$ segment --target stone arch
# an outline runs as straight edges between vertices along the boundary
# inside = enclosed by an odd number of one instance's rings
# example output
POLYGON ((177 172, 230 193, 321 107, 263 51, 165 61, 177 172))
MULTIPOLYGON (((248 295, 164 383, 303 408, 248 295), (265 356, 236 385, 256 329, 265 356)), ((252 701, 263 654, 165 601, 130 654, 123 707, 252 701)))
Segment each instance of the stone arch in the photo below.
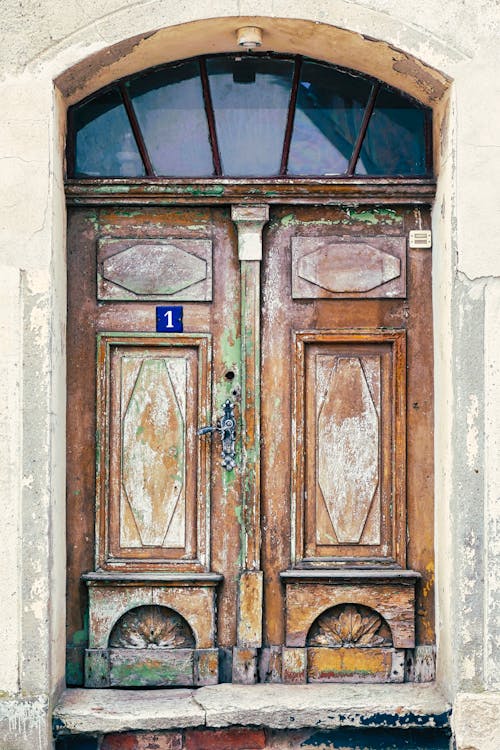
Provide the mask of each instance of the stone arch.
POLYGON ((72 104, 117 79, 157 65, 208 53, 237 52, 236 30, 245 25, 256 25, 263 29, 263 44, 260 50, 309 56, 369 74, 409 94, 425 104, 435 106, 446 94, 450 79, 443 73, 410 53, 388 43, 330 23, 298 18, 255 16, 231 16, 193 20, 139 33, 111 44, 74 63, 55 76, 55 83, 62 93, 67 104, 72 104))

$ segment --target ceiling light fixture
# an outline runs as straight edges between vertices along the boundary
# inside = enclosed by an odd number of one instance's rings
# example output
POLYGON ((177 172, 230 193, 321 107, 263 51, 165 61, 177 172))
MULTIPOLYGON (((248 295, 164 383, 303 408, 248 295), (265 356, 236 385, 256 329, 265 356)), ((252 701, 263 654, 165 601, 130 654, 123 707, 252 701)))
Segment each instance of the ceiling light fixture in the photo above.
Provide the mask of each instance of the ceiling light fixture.
POLYGON ((262 44, 262 38, 263 34, 261 28, 253 26, 238 28, 236 34, 237 42, 238 46, 251 50, 260 47, 262 44))

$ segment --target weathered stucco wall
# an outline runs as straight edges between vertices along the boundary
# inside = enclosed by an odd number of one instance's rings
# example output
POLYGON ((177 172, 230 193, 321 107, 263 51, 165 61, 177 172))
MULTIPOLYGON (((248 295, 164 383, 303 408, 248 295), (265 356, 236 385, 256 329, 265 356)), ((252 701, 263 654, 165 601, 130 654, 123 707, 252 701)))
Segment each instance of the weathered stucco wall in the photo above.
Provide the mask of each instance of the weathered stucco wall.
POLYGON ((439 681, 456 706, 454 724, 458 747, 489 748, 482 724, 490 726, 500 703, 498 614, 500 467, 500 350, 497 331, 500 312, 500 215, 497 205, 500 188, 500 57, 498 4, 493 0, 423 0, 419 3, 384 0, 333 1, 289 0, 161 2, 42 0, 21 3, 3 0, 0 33, 0 157, 1 161, 0 244, 1 251, 0 344, 1 535, 5 561, 0 574, 0 599, 4 616, 0 625, 0 731, 2 750, 50 747, 49 707, 61 688, 64 669, 64 573, 65 253, 62 149, 66 104, 128 72, 200 52, 235 49, 233 29, 251 20, 264 28, 264 44, 273 49, 300 52, 364 70, 406 90, 435 107, 438 192, 434 210, 434 300, 436 372, 436 527, 439 655, 439 681), (467 708, 473 702, 474 722, 467 708))

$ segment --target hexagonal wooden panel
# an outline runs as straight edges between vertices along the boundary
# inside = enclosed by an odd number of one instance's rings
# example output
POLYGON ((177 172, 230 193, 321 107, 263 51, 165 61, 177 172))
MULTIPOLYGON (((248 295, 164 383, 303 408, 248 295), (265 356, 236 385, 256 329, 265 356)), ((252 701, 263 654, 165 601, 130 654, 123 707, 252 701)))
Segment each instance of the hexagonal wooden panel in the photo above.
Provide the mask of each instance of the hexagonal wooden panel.
POLYGON ((169 238, 152 240, 148 239, 129 239, 101 238, 98 242, 98 270, 97 277, 98 299, 122 301, 138 299, 192 301, 210 301, 212 294, 212 241, 207 239, 185 239, 169 238))

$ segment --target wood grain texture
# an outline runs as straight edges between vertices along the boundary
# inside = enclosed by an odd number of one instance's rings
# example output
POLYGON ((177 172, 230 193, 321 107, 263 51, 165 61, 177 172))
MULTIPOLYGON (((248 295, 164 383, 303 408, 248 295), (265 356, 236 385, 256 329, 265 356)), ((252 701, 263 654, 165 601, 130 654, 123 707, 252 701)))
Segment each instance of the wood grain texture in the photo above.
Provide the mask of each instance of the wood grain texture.
MULTIPOLYGON (((337 604, 360 604, 390 614, 390 601, 402 611, 392 618, 404 644, 411 643, 414 611, 417 643, 433 643, 433 596, 432 333, 430 252, 408 249, 406 298, 350 297, 293 298, 292 244, 298 238, 375 246, 377 237, 396 244, 411 229, 429 227, 428 212, 413 205, 397 206, 403 193, 391 182, 379 207, 344 208, 341 204, 344 187, 283 186, 268 200, 290 204, 272 207, 270 222, 264 230, 261 280, 257 279, 249 260, 242 276, 237 251, 237 233, 227 207, 205 207, 201 196, 178 193, 180 206, 167 206, 173 197, 160 187, 151 193, 138 183, 128 206, 111 205, 112 194, 85 190, 75 200, 101 201, 100 207, 75 208, 69 223, 68 285, 70 310, 68 328, 68 642, 85 644, 86 592, 80 582, 81 573, 93 569, 95 474, 95 449, 101 460, 99 477, 110 469, 122 482, 112 482, 109 497, 99 484, 98 566, 144 573, 214 571, 223 575, 216 623, 214 590, 197 598, 179 592, 197 588, 193 581, 154 587, 132 581, 109 592, 90 593, 98 612, 91 619, 92 643, 98 644, 114 621, 130 607, 156 603, 176 608, 176 597, 199 640, 198 647, 211 649, 216 641, 226 650, 238 644, 238 581, 243 570, 262 566, 264 581, 263 645, 276 664, 268 672, 277 675, 290 612, 306 608, 315 621, 304 583, 295 603, 287 603, 280 573, 295 564, 305 571, 363 565, 365 570, 409 565, 424 576, 416 591, 416 607, 386 581, 369 597, 362 577, 345 585, 314 581, 326 588, 314 594, 326 609, 337 604), (152 301, 97 301, 97 243, 109 238, 111 256, 120 242, 160 245, 172 238, 213 243, 213 300, 184 304, 185 331, 200 339, 212 337, 212 357, 207 357, 206 378, 199 366, 199 347, 186 342, 163 358, 163 370, 157 364, 158 336, 145 343, 143 331, 155 331, 155 307, 152 301), (142 539, 126 493, 119 459, 105 466, 108 455, 122 452, 125 416, 136 386, 135 417, 128 416, 128 452, 135 465, 147 462, 134 442, 147 408, 147 380, 164 390, 163 417, 171 426, 151 430, 152 444, 164 433, 186 434, 183 464, 161 446, 153 462, 155 476, 185 472, 175 508, 185 507, 185 547, 176 546, 183 534, 180 523, 170 520, 170 535, 159 545, 160 530, 145 522, 142 539), (262 464, 252 477, 219 469, 217 439, 189 440, 195 424, 210 424, 226 398, 236 402, 236 417, 240 417, 242 292, 253 318, 244 318, 246 368, 257 387, 261 376, 261 431, 248 421, 252 450, 262 464), (112 358, 104 350, 99 361, 100 409, 114 415, 108 435, 95 428, 95 335, 107 331, 126 332, 142 340, 145 375, 139 378, 141 363, 135 363, 108 388, 112 358), (329 477, 332 453, 354 454, 351 468, 365 451, 363 462, 365 483, 375 485, 372 500, 361 499, 355 471, 342 473, 344 513, 331 500, 339 491, 339 471, 329 477), (187 397, 184 410, 181 395, 184 381, 186 395, 195 381, 200 394, 214 387, 203 411, 187 397), (262 368, 256 367, 259 353, 252 338, 256 323, 261 325, 262 368), (338 601, 331 591, 351 586, 351 600, 338 601), (297 349, 296 336, 306 331, 317 337, 297 349), (193 479, 191 455, 205 479, 193 479), (351 419, 363 424, 363 430, 345 429, 351 419), (113 519, 108 537, 103 532, 106 516, 113 519), (402 339, 406 338, 407 376, 406 380, 402 339), (182 359, 187 379, 175 370, 182 359), (320 194, 327 205, 298 205, 317 202, 320 194), (333 334, 346 334, 346 339, 327 340, 333 334), (394 206, 388 204, 388 195, 396 196, 394 206), (259 544, 258 524, 262 529, 262 549, 259 544), (399 341, 389 338, 401 330, 399 341)), ((235 675, 256 675, 256 661, 237 657, 235 675)), ((243 196, 244 186, 232 180, 226 194, 243 196)), ((244 394, 256 407, 255 389, 244 394)), ((371 188, 363 183, 363 200, 369 199, 371 188)))
POLYGON ((212 241, 207 239, 183 239, 171 238, 150 240, 141 238, 129 238, 125 239, 103 237, 98 240, 98 258, 97 289, 98 299, 119 301, 134 300, 210 301, 212 297, 212 241))
MULTIPOLYGON (((286 583, 286 645, 300 647, 305 646, 312 627, 312 637, 317 636, 316 620, 326 612, 336 607, 350 605, 366 607, 382 616, 389 627, 393 645, 397 648, 413 648, 415 635, 414 618, 414 607, 415 601, 414 582, 399 582, 395 583, 379 582, 351 584, 331 584, 315 582, 303 583, 286 583)), ((383 631, 383 637, 388 638, 387 632, 383 631)))
POLYGON ((392 638, 390 630, 387 624, 379 614, 372 609, 358 605, 349 604, 337 606, 323 612, 316 620, 310 628, 307 639, 308 646, 325 646, 331 648, 338 648, 388 646, 392 645, 392 638))
POLYGON ((206 583, 194 580, 177 586, 174 581, 164 584, 160 582, 154 585, 139 585, 133 582, 115 583, 111 581, 101 582, 89 580, 89 645, 92 649, 108 647, 111 635, 116 624, 124 617, 131 621, 131 627, 141 621, 141 616, 138 621, 136 615, 137 608, 169 609, 173 611, 175 620, 180 617, 187 622, 194 638, 196 647, 202 649, 213 648, 216 640, 215 603, 215 586, 213 582, 206 583))
POLYGON ((196 438, 197 425, 205 422, 210 409, 209 369, 210 341, 208 336, 179 335, 175 336, 116 334, 99 336, 98 365, 98 420, 100 441, 98 461, 97 502, 97 535, 96 564, 102 569, 118 569, 125 558, 130 562, 129 570, 144 570, 161 565, 166 569, 195 570, 206 569, 208 556, 206 542, 209 525, 209 501, 206 478, 209 474, 209 455, 206 444, 196 438))
POLYGON ((406 237, 373 237, 368 240, 356 239, 346 236, 332 235, 328 237, 292 237, 292 296, 297 299, 318 298, 397 298, 406 296, 406 237))
POLYGON ((293 418, 296 428, 292 438, 292 453, 301 457, 292 465, 292 516, 296 518, 295 539, 295 560, 328 564, 338 559, 405 563, 405 330, 335 329, 328 331, 297 332, 295 336, 295 395, 293 418))
POLYGON ((261 571, 245 571, 240 578, 238 596, 238 625, 237 638, 238 646, 243 647, 259 648, 262 643, 262 624, 263 614, 262 610, 263 592, 263 575, 261 571))
POLYGON ((353 648, 349 649, 307 648, 307 681, 313 683, 332 682, 378 683, 393 682, 402 682, 404 675, 402 653, 390 648, 353 648))
POLYGON ((109 636, 109 647, 114 648, 124 648, 137 649, 194 648, 195 642, 192 631, 184 618, 170 608, 153 605, 146 605, 128 611, 116 622, 109 636))
MULTIPOLYGON (((320 390, 317 401, 317 464, 318 506, 322 495, 338 543, 359 543, 364 530, 375 493, 379 485, 379 416, 366 381, 361 358, 340 356, 336 358, 318 356, 316 364, 316 380, 320 390), (324 386, 321 375, 326 375, 324 386)), ((380 543, 380 530, 375 527, 368 543, 380 543)), ((318 524, 316 535, 318 539, 327 536, 318 524)))

